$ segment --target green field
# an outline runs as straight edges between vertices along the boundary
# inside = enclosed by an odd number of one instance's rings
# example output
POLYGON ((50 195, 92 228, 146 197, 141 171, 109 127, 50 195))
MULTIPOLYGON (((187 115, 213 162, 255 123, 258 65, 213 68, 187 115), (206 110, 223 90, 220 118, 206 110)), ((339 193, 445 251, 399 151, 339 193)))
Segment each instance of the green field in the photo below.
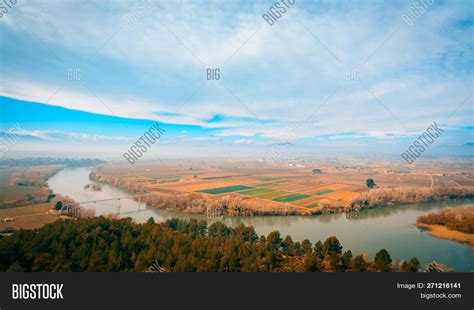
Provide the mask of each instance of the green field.
POLYGON ((273 198, 281 196, 290 194, 289 192, 274 190, 272 190, 265 193, 255 196, 253 197, 264 199, 273 199, 273 198))
POLYGON ((313 203, 307 206, 305 207, 307 208, 311 208, 309 209, 314 208, 318 206, 317 203, 313 203))
POLYGON ((310 197, 310 195, 304 194, 291 194, 293 195, 284 196, 273 199, 273 201, 282 202, 291 202, 309 197, 310 197))
POLYGON ((231 186, 215 188, 204 190, 196 191, 199 192, 210 194, 219 194, 231 192, 240 191, 249 189, 253 189, 253 187, 241 185, 233 185, 235 186, 231 186))
POLYGON ((336 191, 334 190, 328 189, 330 190, 325 190, 317 193, 313 195, 319 196, 334 192, 336 191))
POLYGON ((254 189, 246 190, 238 192, 240 194, 253 196, 265 193, 272 191, 271 189, 265 188, 258 188, 254 189))
POLYGON ((209 177, 201 178, 204 180, 221 179, 230 178, 234 177, 232 176, 218 176, 216 177, 209 177))
POLYGON ((282 184, 274 183, 262 183, 258 184, 252 184, 252 186, 259 187, 264 187, 268 188, 275 187, 280 185, 282 184))
POLYGON ((257 180, 264 181, 273 181, 282 180, 279 178, 267 177, 263 177, 261 178, 257 178, 257 180))

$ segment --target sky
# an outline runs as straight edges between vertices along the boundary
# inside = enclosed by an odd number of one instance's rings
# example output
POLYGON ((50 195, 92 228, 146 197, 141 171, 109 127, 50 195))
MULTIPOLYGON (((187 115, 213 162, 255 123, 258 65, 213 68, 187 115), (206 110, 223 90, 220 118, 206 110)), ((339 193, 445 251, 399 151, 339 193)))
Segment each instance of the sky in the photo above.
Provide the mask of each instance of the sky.
POLYGON ((428 127, 435 122, 445 130, 435 145, 444 149, 457 147, 473 142, 474 42, 474 4, 470 1, 418 1, 418 10, 413 1, 294 1, 276 21, 270 26, 262 17, 274 5, 275 1, 79 1, 40 0, 28 2, 19 1, 0 18, 0 89, 1 133, 21 127, 21 138, 7 146, 10 154, 52 152, 87 153, 119 157, 156 121, 167 131, 147 154, 166 157, 228 157, 242 155, 260 158, 274 146, 283 145, 287 156, 309 155, 320 152, 362 153, 367 152, 400 154, 428 127), (217 69, 220 74, 220 80, 207 80, 207 69, 217 69))

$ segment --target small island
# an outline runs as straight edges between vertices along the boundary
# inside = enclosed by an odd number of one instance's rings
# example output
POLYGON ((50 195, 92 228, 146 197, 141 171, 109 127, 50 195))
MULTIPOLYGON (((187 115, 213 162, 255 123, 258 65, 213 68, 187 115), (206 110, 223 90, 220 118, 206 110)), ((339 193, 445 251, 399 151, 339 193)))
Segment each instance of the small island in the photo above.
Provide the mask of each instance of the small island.
POLYGON ((86 184, 84 187, 84 189, 90 189, 94 191, 100 191, 102 190, 102 186, 100 184, 96 183, 97 184, 86 184))
POLYGON ((469 244, 470 246, 474 246, 474 206, 470 206, 468 207, 461 207, 445 210, 419 217, 417 220, 417 226, 429 230, 429 234, 435 237, 469 244))

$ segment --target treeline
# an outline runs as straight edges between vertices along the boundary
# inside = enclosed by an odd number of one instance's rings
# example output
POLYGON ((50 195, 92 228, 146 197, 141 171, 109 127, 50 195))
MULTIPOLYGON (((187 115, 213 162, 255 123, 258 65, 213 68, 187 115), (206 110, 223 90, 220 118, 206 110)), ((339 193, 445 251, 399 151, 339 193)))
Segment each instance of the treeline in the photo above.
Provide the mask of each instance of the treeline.
POLYGON ((49 165, 45 166, 38 166, 26 168, 12 174, 10 181, 12 185, 21 186, 46 187, 48 186, 47 179, 54 175, 59 171, 64 168, 64 165, 49 165))
POLYGON ((308 239, 301 242, 294 242, 290 236, 282 237, 278 231, 271 232, 268 236, 258 236, 253 227, 242 224, 233 229, 219 222, 208 225, 206 221, 172 219, 158 225, 151 219, 145 224, 136 224, 130 219, 113 220, 102 217, 95 217, 86 219, 57 221, 36 230, 21 230, 10 236, 0 238, 0 271, 52 271, 56 272, 75 271, 126 271, 217 272, 239 271, 244 272, 299 272, 320 271, 343 272, 418 271, 420 267, 418 260, 414 258, 401 264, 393 263, 389 253, 384 249, 380 250, 372 261, 364 255, 353 256, 350 250, 345 251, 336 237, 331 237, 323 242, 318 241, 313 245, 308 239))
POLYGON ((360 193, 351 203, 350 207, 366 208, 395 205, 434 201, 439 201, 453 199, 457 199, 474 198, 474 186, 468 186, 459 187, 451 186, 440 186, 432 189, 428 188, 401 187, 397 188, 381 188, 373 189, 363 193, 360 193))
POLYGON ((474 207, 459 207, 451 209, 446 210, 442 210, 438 212, 418 217, 417 222, 420 223, 434 225, 439 225, 444 226, 449 229, 458 231, 469 234, 474 234, 474 207))

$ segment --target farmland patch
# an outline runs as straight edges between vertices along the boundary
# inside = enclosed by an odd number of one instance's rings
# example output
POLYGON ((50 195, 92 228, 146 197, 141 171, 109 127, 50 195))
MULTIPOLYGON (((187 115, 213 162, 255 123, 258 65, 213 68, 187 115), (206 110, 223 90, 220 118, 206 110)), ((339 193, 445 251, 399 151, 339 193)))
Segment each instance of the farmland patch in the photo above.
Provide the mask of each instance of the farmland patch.
POLYGON ((265 188, 255 188, 257 189, 252 189, 248 190, 240 191, 238 193, 243 195, 247 195, 254 196, 265 193, 272 191, 271 189, 265 188))
POLYGON ((327 194, 334 192, 335 192, 335 190, 329 189, 328 190, 324 190, 313 195, 319 196, 327 194))
POLYGON ((268 192, 260 195, 255 196, 255 197, 263 199, 272 199, 281 196, 291 194, 291 193, 283 191, 272 190, 268 192))
POLYGON ((260 177, 262 178, 257 178, 257 180, 264 181, 276 181, 281 180, 280 178, 268 177, 260 177))
POLYGON ((302 194, 291 194, 293 195, 284 196, 273 199, 273 201, 282 202, 290 202, 302 199, 309 197, 310 197, 310 195, 302 194))
POLYGON ((210 194, 219 194, 232 192, 245 190, 250 189, 254 188, 253 187, 241 185, 236 185, 232 186, 222 187, 217 188, 213 188, 205 190, 201 190, 197 191, 200 192, 210 194))
POLYGON ((281 184, 275 183, 261 183, 259 184, 252 184, 253 186, 260 187, 270 188, 278 186, 282 185, 281 184))

